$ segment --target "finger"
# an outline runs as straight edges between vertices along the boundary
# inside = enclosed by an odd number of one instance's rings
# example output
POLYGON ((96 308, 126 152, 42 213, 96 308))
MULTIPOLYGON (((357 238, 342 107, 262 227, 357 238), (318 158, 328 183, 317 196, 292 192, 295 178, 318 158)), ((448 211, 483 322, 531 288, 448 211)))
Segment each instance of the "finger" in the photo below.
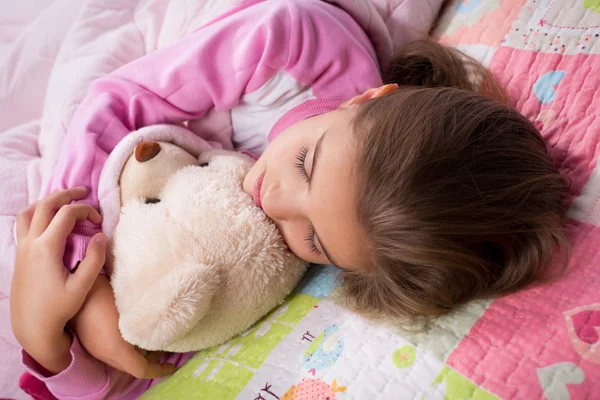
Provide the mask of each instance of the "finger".
POLYGON ((171 363, 164 363, 160 364, 154 363, 148 363, 146 372, 142 378, 145 379, 155 379, 164 377, 172 374, 178 369, 175 365, 171 363))
POLYGON ((94 236, 89 243, 87 248, 85 257, 78 266, 77 270, 69 276, 67 283, 67 289, 79 292, 81 297, 80 301, 83 301, 92 287, 106 260, 107 236, 103 233, 99 233, 94 236))
POLYGON ((74 200, 79 200, 84 198, 87 192, 86 187, 80 187, 59 191, 51 194, 38 202, 31 224, 30 233, 38 237, 44 232, 53 219, 57 211, 63 206, 74 200))
POLYGON ((87 219, 88 220, 95 224, 100 224, 102 220, 101 214, 95 208, 88 204, 79 203, 81 204, 72 204, 66 205, 60 208, 46 230, 42 235, 45 236, 57 245, 63 245, 72 231, 76 223, 87 219))
POLYGON ((159 361, 163 355, 163 352, 161 351, 149 351, 145 356, 145 357, 149 363, 155 363, 159 361))
POLYGON ((142 354, 144 357, 148 357, 146 356, 150 353, 148 351, 137 346, 134 346, 135 350, 142 354))
POLYGON ((33 216, 36 208, 37 202, 34 202, 29 205, 18 213, 16 216, 16 228, 17 240, 18 242, 22 241, 29 232, 33 216))
POLYGON ((104 350, 99 359, 111 367, 130 374, 138 378, 149 379, 159 378, 167 375, 177 370, 174 365, 169 363, 157 364, 155 358, 162 353, 143 350, 136 347, 125 341, 117 330, 118 339, 115 341, 109 341, 109 351, 104 350))
POLYGON ((176 366, 170 363, 165 363, 161 364, 150 362, 139 352, 135 350, 133 346, 129 345, 121 351, 122 357, 119 361, 119 366, 118 368, 132 375, 137 378, 144 379, 154 379, 163 377, 173 373, 176 369, 176 366))

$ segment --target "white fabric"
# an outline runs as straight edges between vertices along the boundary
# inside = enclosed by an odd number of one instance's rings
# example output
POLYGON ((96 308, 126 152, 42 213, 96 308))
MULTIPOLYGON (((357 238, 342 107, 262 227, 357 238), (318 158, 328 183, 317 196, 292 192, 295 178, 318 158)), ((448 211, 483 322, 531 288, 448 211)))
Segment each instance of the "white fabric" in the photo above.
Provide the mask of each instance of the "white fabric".
POLYGON ((284 71, 278 71, 273 77, 257 90, 244 96, 237 107, 231 110, 231 118, 233 130, 236 134, 235 148, 243 148, 255 154, 262 154, 268 144, 267 135, 257 135, 256 132, 270 132, 274 125, 290 110, 308 100, 315 99, 310 87, 301 84, 284 71))

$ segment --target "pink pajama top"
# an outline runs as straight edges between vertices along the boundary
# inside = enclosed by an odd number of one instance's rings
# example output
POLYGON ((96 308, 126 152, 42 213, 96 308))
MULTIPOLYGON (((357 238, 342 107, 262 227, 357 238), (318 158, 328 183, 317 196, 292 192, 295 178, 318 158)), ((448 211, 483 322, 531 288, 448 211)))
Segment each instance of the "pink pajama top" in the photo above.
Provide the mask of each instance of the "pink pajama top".
MULTIPOLYGON (((147 55, 92 83, 87 95, 76 112, 68 129, 51 179, 43 195, 57 189, 85 186, 92 190, 84 201, 98 208, 98 184, 101 171, 109 153, 125 135, 144 126, 162 123, 174 123, 199 119, 211 110, 229 113, 231 127, 203 138, 225 148, 233 148, 261 154, 272 139, 288 127, 306 118, 336 109, 342 102, 371 88, 381 85, 378 56, 358 17, 345 11, 357 5, 344 8, 318 0, 251 0, 204 26, 171 46, 147 55)), ((31 375, 43 382, 55 397, 67 399, 134 399, 157 381, 137 379, 113 369, 88 355, 74 336, 71 348, 72 363, 65 371, 53 376, 46 376, 38 363, 23 351, 22 361, 31 375)), ((83 259, 88 242, 100 229, 88 222, 77 225, 67 241, 65 264, 72 268, 78 260, 83 259)), ((167 355, 162 360, 180 365, 191 357, 192 353, 167 355)))

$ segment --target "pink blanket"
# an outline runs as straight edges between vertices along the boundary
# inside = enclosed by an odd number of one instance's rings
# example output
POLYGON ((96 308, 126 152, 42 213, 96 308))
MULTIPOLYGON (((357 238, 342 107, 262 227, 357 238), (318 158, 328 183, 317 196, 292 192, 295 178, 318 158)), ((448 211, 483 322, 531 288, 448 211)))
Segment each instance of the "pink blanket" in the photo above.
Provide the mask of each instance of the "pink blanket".
POLYGON ((507 88, 512 103, 540 127, 552 155, 562 171, 570 178, 572 202, 569 211, 569 231, 573 246, 567 273, 560 281, 498 300, 491 304, 451 354, 446 364, 495 396, 507 399, 600 399, 600 168, 599 164, 600 144, 600 2, 591 0, 520 0, 458 1, 449 1, 436 32, 445 43, 457 46, 485 63, 507 88))
MULTIPOLYGON (((0 14, 0 398, 27 398, 18 388, 18 378, 22 372, 19 360, 19 347, 10 330, 9 301, 10 286, 15 254, 13 227, 16 213, 38 197, 40 189, 55 161, 58 148, 72 114, 93 79, 104 75, 132 60, 169 44, 243 0, 116 0, 108 2, 101 0, 32 0, 27 2, 14 2, 0 14)), ((426 32, 431 27, 443 0, 373 0, 393 37, 405 35, 407 27, 426 32)))

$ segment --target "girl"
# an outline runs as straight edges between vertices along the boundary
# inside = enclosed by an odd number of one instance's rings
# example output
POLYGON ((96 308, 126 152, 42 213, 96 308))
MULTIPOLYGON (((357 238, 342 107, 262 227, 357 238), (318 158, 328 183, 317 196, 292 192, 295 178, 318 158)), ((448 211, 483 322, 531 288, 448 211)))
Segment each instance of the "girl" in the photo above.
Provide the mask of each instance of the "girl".
POLYGON ((171 46, 136 61, 93 83, 70 125, 48 192, 63 188, 23 211, 17 221, 18 249, 11 299, 11 316, 15 335, 23 347, 23 365, 57 397, 100 398, 135 398, 154 383, 138 378, 158 378, 189 358, 190 354, 164 356, 158 365, 121 340, 117 325, 118 317, 107 277, 98 273, 105 260, 106 237, 100 232, 96 184, 107 154, 125 134, 146 125, 199 119, 211 109, 229 112, 232 129, 201 133, 217 145, 262 154, 243 182, 243 188, 276 224, 293 253, 312 263, 332 263, 342 269, 342 290, 349 306, 356 311, 389 318, 437 316, 473 299, 513 292, 545 276, 555 249, 565 241, 562 224, 566 184, 549 158, 539 133, 527 119, 501 102, 475 91, 498 97, 498 91, 484 69, 453 51, 426 40, 414 42, 388 63, 388 50, 373 19, 356 14, 356 2, 338 1, 339 6, 316 0, 250 1, 171 46), (388 66, 382 80, 378 61, 388 66), (467 71, 475 73, 477 86, 468 79, 467 71), (72 270, 79 265, 72 275, 65 272, 64 264, 72 270))

